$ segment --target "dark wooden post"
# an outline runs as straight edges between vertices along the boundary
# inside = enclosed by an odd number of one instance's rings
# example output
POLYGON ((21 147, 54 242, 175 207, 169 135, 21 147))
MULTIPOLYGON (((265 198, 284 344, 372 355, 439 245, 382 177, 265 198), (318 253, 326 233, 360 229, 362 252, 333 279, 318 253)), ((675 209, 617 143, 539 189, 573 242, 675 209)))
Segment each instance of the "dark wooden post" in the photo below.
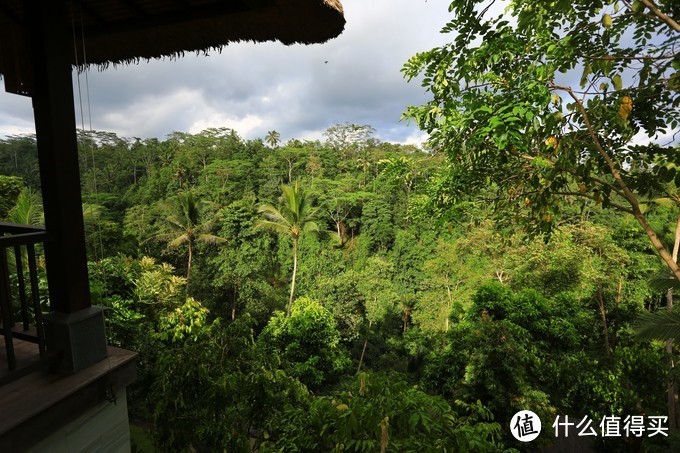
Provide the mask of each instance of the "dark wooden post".
POLYGON ((67 14, 71 5, 65 0, 25 0, 26 11, 31 11, 30 20, 32 63, 34 69, 33 102, 46 230, 50 237, 45 244, 46 265, 52 313, 44 317, 47 348, 62 352, 63 356, 56 368, 60 371, 73 373, 82 370, 106 357, 107 353, 103 309, 91 306, 82 208, 72 76, 73 33, 67 14))
POLYGON ((72 313, 91 306, 90 299, 82 209, 71 63, 73 49, 72 34, 66 14, 67 6, 65 0, 27 0, 25 4, 32 22, 31 27, 34 75, 34 87, 33 102, 46 229, 53 238, 44 246, 50 297, 53 312, 72 313))

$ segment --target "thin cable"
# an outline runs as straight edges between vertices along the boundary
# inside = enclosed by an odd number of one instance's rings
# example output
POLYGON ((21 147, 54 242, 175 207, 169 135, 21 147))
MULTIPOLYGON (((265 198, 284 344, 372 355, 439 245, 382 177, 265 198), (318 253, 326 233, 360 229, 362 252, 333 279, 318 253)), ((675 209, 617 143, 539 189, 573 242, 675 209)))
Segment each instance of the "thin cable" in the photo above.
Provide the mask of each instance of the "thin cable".
MULTIPOLYGON (((81 38, 83 58, 83 71, 85 75, 85 82, 87 105, 89 133, 93 132, 92 124, 91 101, 89 83, 87 57, 85 41, 82 6, 82 2, 78 2, 79 4, 81 38)), ((94 193, 98 193, 97 179, 96 174, 96 163, 94 149, 94 143, 90 142, 90 148, 92 163, 93 187, 94 193)), ((77 76, 79 92, 79 98, 81 113, 81 120, 82 130, 85 131, 84 122, 84 117, 82 101, 82 96, 80 88, 80 70, 78 70, 78 76, 77 76)), ((96 222, 98 236, 100 249, 100 256, 103 260, 103 243, 100 222, 96 222)), ((76 65, 78 65, 78 47, 75 35, 75 16, 73 16, 72 25, 73 23, 74 47, 76 55, 76 65)), ((104 324, 107 331, 107 337, 112 339, 112 328, 109 322, 104 324)), ((102 273, 104 287, 108 289, 107 276, 105 267, 102 273)), ((112 368, 110 355, 107 352, 107 358, 109 370, 112 368)), ((90 206, 90 215, 94 218, 92 206, 90 206)), ((95 246, 95 262, 96 260, 96 248, 95 246)))
MULTIPOLYGON (((85 131, 83 101, 82 88, 80 74, 80 65, 75 26, 75 12, 74 8, 73 3, 71 3, 72 25, 72 33, 74 45, 74 54, 76 69, 76 81, 77 85, 78 97, 80 120, 80 129, 84 135, 85 131)), ((91 205, 88 207, 90 214, 90 216, 93 217, 93 213, 91 205)), ((96 249, 95 251, 95 261, 96 259, 96 249)))
MULTIPOLYGON (((87 65, 87 56, 85 42, 84 29, 81 25, 81 36, 83 57, 85 70, 84 69, 86 92, 89 132, 93 131, 92 123, 91 102, 89 79, 89 69, 87 65)), ((94 144, 91 148, 91 153, 93 165, 93 181, 95 192, 96 194, 98 192, 96 175, 96 169, 94 149, 94 144)), ((103 241, 101 231, 101 223, 97 221, 97 227, 100 253, 100 257, 103 258, 104 252, 103 241)))
POLYGON ((81 81, 80 83, 79 56, 77 46, 74 44, 78 41, 76 40, 75 23, 75 14, 72 2, 71 6, 72 20, 72 32, 74 45, 74 49, 75 63, 77 70, 77 77, 76 77, 78 93, 78 97, 80 109, 81 125, 81 130, 85 131, 84 130, 84 119, 82 98, 81 81))
MULTIPOLYGON (((89 72, 86 51, 82 9, 82 3, 78 2, 80 11, 79 12, 81 24, 80 29, 80 41, 82 46, 83 64, 83 72, 85 76, 85 87, 87 104, 88 120, 88 127, 87 131, 90 132, 90 138, 93 131, 92 125, 91 102, 89 83, 89 72)), ((95 194, 98 193, 97 170, 94 148, 94 143, 89 143, 92 165, 92 170, 93 190, 95 194)), ((78 68, 77 79, 81 119, 81 130, 85 131, 84 113, 80 75, 81 71, 78 68)), ((72 25, 74 45, 74 49, 76 57, 76 66, 80 69, 78 54, 78 48, 75 30, 75 14, 72 15, 72 25)), ((99 250, 99 258, 103 258, 104 252, 103 241, 101 233, 101 226, 100 222, 96 222, 99 250)), ((89 209, 90 215, 94 222, 94 209, 90 204, 89 209)), ((93 251, 95 252, 94 260, 98 261, 96 244, 93 251)))

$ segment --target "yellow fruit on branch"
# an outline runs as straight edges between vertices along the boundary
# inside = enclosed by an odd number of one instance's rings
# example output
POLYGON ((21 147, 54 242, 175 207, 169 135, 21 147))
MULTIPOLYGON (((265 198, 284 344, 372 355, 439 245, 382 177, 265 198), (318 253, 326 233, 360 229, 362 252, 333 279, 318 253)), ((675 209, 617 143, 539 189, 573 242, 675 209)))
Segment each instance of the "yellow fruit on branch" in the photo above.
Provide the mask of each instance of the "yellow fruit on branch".
POLYGON ((621 100, 619 108, 619 117, 626 122, 633 108, 633 102, 631 98, 625 95, 621 100))

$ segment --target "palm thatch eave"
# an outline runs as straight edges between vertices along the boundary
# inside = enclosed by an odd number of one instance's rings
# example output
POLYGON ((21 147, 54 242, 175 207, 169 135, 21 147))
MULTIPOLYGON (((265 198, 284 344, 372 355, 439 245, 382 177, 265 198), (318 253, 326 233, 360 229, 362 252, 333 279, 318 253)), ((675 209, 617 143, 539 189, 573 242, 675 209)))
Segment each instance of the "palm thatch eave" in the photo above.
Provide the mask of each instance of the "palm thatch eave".
MULTIPOLYGON (((66 34, 75 38, 72 64, 76 66, 95 65, 103 68, 111 64, 129 64, 157 58, 176 58, 188 52, 206 53, 220 50, 231 43, 246 41, 258 42, 278 41, 286 45, 323 43, 339 35, 344 29, 345 21, 341 3, 337 0, 194 0, 188 1, 166 0, 50 0, 63 3, 64 16, 60 25, 66 34)), ((3 0, 0 6, 0 75, 4 78, 7 91, 30 95, 32 82, 31 30, 39 25, 39 18, 32 17, 23 0, 3 0)))

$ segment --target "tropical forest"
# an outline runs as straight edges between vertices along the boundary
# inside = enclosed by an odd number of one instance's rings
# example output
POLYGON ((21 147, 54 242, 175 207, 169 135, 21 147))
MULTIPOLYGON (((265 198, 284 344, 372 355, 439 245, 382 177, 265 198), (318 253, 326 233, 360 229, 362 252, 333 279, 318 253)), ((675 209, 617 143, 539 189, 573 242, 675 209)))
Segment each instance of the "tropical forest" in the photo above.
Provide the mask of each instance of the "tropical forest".
MULTIPOLYGON (((680 87, 680 3, 669 0, 601 1, 512 0, 501 18, 489 14, 488 2, 466 0, 450 3, 447 44, 415 55, 403 65, 404 83, 419 84, 430 100, 421 106, 404 106, 404 118, 429 135, 421 146, 385 142, 371 125, 348 123, 329 125, 321 140, 282 139, 274 123, 265 137, 244 139, 231 127, 172 133, 163 138, 122 137, 107 131, 81 130, 78 135, 83 209, 92 303, 105 308, 108 344, 138 352, 136 382, 127 389, 133 451, 319 452, 680 451, 677 356, 680 316, 673 308, 680 293, 680 153, 678 146, 680 87), (541 434, 530 443, 520 438, 537 430, 541 434), (529 410, 538 421, 515 416, 529 410)), ((43 223, 36 139, 31 135, 13 135, 0 139, 0 220, 37 226, 43 223)))

